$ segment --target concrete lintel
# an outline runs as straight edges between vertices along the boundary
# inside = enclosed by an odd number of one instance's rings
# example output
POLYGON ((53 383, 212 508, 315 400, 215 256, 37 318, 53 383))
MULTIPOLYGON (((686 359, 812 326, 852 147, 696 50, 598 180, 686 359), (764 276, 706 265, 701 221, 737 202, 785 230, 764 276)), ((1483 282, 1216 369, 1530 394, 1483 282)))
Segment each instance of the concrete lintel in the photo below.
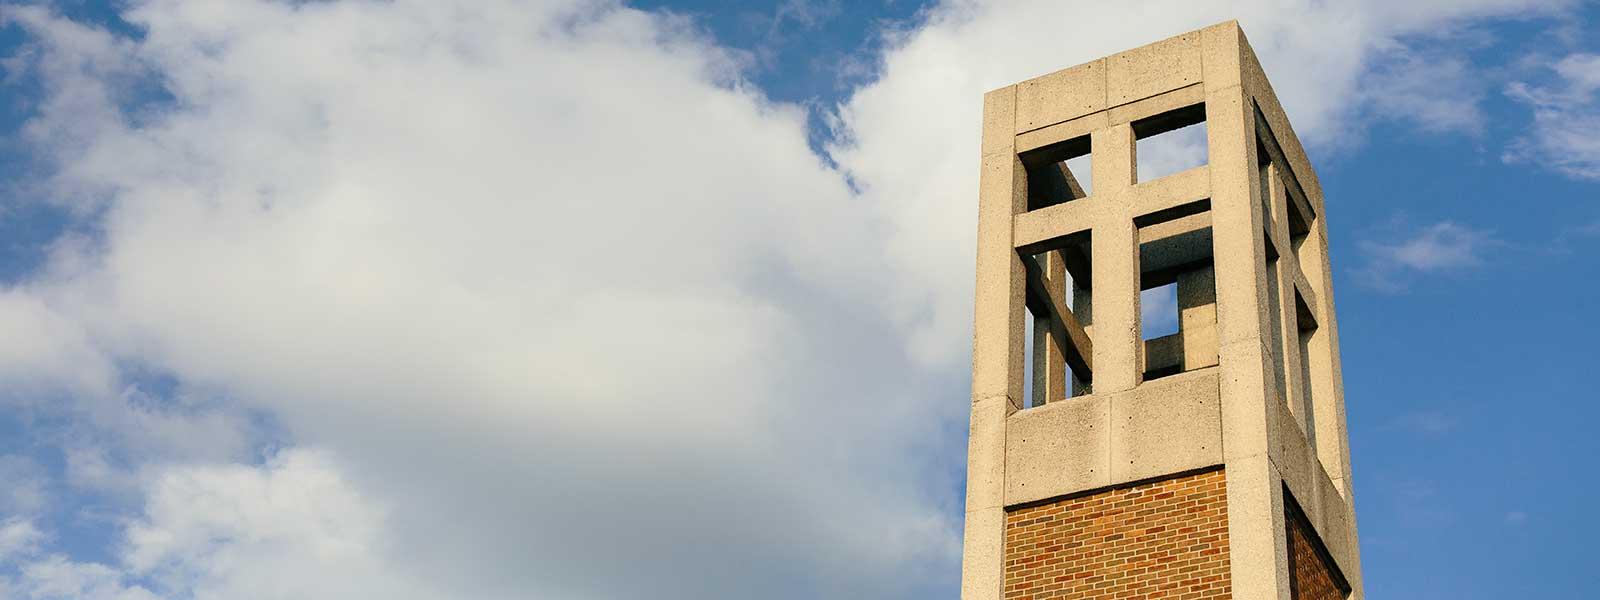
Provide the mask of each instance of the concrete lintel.
POLYGON ((1117 124, 1128 123, 1174 110, 1202 103, 1205 98, 1205 89, 1203 84, 1199 82, 1151 97, 1110 108, 1107 112, 1109 124, 1117 124))
POLYGON ((1109 126, 1108 113, 1101 111, 1023 133, 1014 136, 1017 153, 1024 153, 1062 142, 1089 135, 1093 132, 1109 126))
POLYGON ((1017 250, 1026 256, 1060 248, 1070 244, 1069 237, 1088 232, 1094 223, 1094 213, 1101 209, 1101 197, 1091 196, 1017 214, 1013 218, 1013 242, 1017 250))
POLYGON ((1212 194, 1212 174, 1209 166, 1204 165, 1135 185, 1131 191, 1134 195, 1132 212, 1135 218, 1143 221, 1147 218, 1210 198, 1212 194))
POLYGON ((1145 230, 1141 229, 1140 251, 1141 289, 1149 289, 1175 282, 1182 273, 1210 262, 1214 245, 1212 231, 1209 227, 1195 227, 1180 231, 1174 231, 1169 235, 1162 235, 1153 239, 1145 237, 1145 230))

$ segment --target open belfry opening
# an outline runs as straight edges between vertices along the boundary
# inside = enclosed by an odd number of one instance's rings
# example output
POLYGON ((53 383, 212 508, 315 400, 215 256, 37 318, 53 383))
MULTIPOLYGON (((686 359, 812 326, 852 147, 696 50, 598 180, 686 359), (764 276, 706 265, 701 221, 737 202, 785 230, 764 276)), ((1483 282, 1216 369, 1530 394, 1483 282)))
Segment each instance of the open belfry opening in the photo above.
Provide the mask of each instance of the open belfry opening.
POLYGON ((1322 191, 1315 172, 1237 22, 1227 22, 995 90, 984 99, 971 419, 962 592, 964 599, 1125 598, 1359 599, 1363 598, 1322 191))

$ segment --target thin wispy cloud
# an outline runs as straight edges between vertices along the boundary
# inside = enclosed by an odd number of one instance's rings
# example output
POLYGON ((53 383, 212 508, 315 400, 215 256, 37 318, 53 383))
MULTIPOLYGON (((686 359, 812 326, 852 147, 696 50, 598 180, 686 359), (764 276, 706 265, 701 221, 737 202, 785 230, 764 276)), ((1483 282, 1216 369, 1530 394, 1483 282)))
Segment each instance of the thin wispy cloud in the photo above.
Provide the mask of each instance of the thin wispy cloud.
POLYGON ((1478 229, 1448 221, 1443 221, 1412 230, 1400 231, 1385 239, 1364 239, 1359 242, 1359 247, 1367 262, 1355 270, 1361 282, 1379 290, 1394 292, 1404 291, 1419 276, 1446 273, 1459 273, 1485 265, 1485 255, 1490 249, 1505 245, 1491 231, 1478 229))
POLYGON ((1534 165, 1580 179, 1600 180, 1600 94, 1600 54, 1572 53, 1555 62, 1542 81, 1514 81, 1504 89, 1507 97, 1530 108, 1533 120, 1530 133, 1515 139, 1503 154, 1502 159, 1509 163, 1534 165))
POLYGON ((1393 419, 1389 424, 1390 428, 1412 433, 1434 436, 1452 432, 1460 426, 1461 420, 1457 415, 1441 410, 1422 410, 1403 414, 1393 419))

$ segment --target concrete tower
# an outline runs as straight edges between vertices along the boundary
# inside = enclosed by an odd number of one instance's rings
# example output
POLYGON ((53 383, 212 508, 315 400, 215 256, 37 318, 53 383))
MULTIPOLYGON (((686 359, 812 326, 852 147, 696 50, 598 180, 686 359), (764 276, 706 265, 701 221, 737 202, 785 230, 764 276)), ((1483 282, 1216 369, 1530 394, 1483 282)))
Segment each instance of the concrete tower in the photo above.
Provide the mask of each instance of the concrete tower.
POLYGON ((1315 172, 1238 24, 1227 22, 989 92, 984 102, 971 419, 962 596, 968 600, 1009 598, 1360 599, 1363 595, 1350 483, 1350 465, 1322 191, 1315 172), (1136 149, 1203 127, 1206 164, 1142 182, 1136 149), (1142 321, 1141 290, 1175 291, 1177 333, 1156 337, 1142 321))

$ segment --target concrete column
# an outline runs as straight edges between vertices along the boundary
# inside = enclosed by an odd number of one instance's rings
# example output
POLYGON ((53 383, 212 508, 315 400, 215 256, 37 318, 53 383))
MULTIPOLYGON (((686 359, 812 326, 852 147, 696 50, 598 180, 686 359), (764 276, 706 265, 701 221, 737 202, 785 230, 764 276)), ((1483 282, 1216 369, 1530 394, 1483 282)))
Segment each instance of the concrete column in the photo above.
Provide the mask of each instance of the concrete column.
MULTIPOLYGON (((1094 339, 1093 327, 1092 292, 1089 286, 1083 285, 1083 282, 1073 281, 1072 292, 1072 309, 1089 339, 1094 339)), ((1080 380, 1079 375, 1073 374, 1071 383, 1074 397, 1091 393, 1093 385, 1080 380)))
MULTIPOLYGON (((1281 481, 1270 459, 1277 440, 1269 412, 1271 351, 1262 334, 1270 328, 1267 318, 1268 290, 1253 107, 1242 85, 1211 85, 1208 78, 1206 106, 1211 185, 1224 451, 1229 509, 1230 556, 1233 597, 1243 600, 1289 599, 1290 595, 1281 481)), ((1237 61, 1246 48, 1236 25, 1203 31, 1202 42, 1208 67, 1215 56, 1222 62, 1237 61)))
POLYGON ((1094 184, 1099 204, 1091 234, 1095 331, 1093 350, 1094 379, 1093 388, 1096 395, 1113 393, 1132 389, 1142 380, 1143 344, 1140 338, 1140 280, 1137 231, 1131 217, 1129 190, 1134 181, 1136 159, 1133 133, 1129 124, 1119 124, 1092 133, 1094 184))
POLYGON ((1209 266, 1180 273, 1176 281, 1180 328, 1183 344, 1183 370, 1191 370, 1216 365, 1218 361, 1216 294, 1215 268, 1209 266))
MULTIPOLYGON (((1038 406, 1065 398, 1066 374, 1065 354, 1050 333, 1051 323, 1049 319, 1035 316, 1033 332, 1032 406, 1038 406)), ((1052 251, 1038 257, 1051 293, 1059 296, 1067 293, 1065 263, 1058 251, 1052 251)))
POLYGON ((978 224, 971 425, 969 432, 968 480, 965 519, 962 597, 966 600, 997 600, 1002 597, 1005 469, 1005 418, 1021 407, 1023 388, 1025 302, 1025 270, 1012 244, 1012 220, 1026 208, 1026 175, 1014 149, 1015 86, 991 92, 985 96, 978 224))

